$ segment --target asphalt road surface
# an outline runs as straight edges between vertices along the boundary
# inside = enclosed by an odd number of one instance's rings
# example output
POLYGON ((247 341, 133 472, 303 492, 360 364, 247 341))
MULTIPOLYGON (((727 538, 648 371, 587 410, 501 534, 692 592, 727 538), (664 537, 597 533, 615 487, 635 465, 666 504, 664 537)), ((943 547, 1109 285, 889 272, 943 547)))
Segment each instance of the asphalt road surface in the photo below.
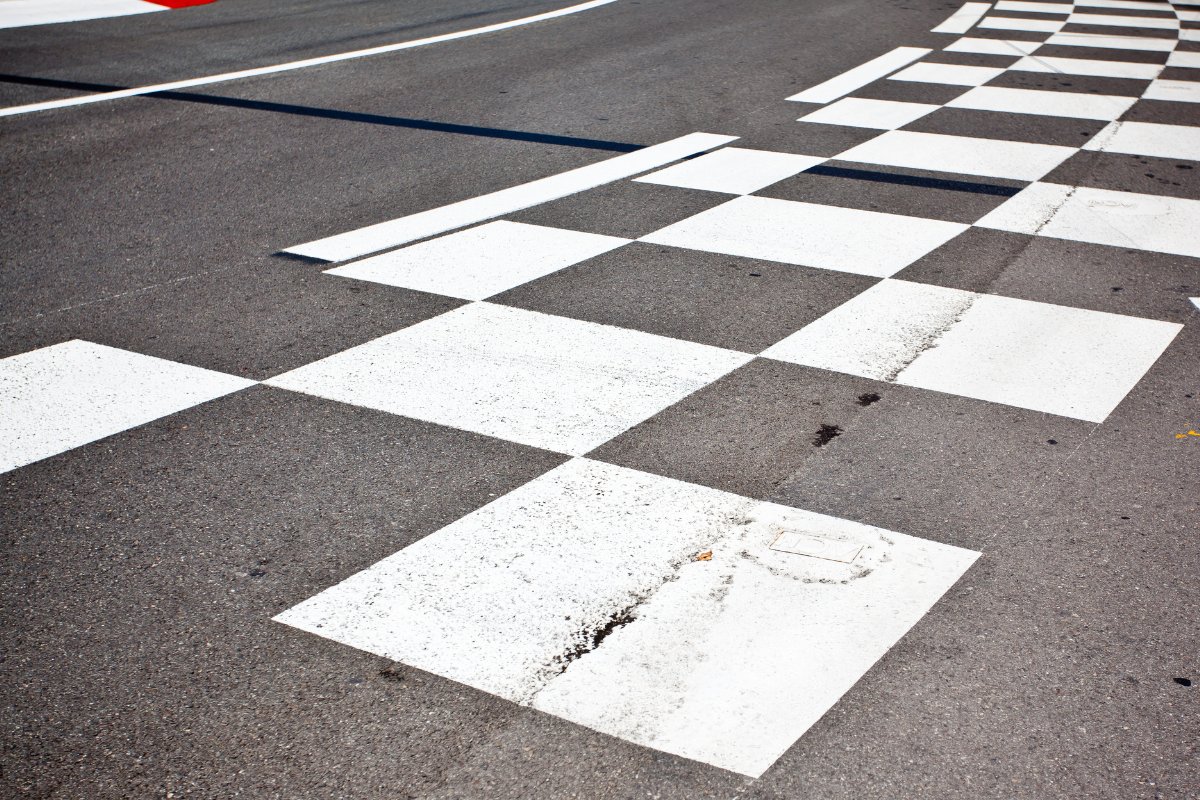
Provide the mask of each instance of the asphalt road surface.
POLYGON ((1200 798, 1200 310, 1200 6, 1149 1, 943 3, 926 0, 618 0, 584 6, 517 0, 219 0, 208 5, 0 1, 0 796, 18 798, 1200 798), (256 75, 163 86, 263 67, 256 75))

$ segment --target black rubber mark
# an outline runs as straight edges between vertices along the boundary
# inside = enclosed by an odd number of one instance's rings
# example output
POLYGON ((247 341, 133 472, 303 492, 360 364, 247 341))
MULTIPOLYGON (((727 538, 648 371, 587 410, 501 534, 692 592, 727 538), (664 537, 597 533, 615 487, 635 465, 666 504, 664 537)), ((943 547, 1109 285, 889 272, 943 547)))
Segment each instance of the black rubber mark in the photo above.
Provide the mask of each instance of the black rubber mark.
POLYGON ((813 440, 813 445, 817 447, 821 447, 832 441, 832 439, 842 434, 843 430, 839 426, 833 425, 823 424, 817 432, 813 440))
POLYGON ((1191 170, 1194 168, 1190 165, 1183 165, 1181 164, 1176 166, 1177 169, 1186 170, 1191 170))
POLYGON ((1192 681, 1187 678, 1177 677, 1173 678, 1174 682, 1182 686, 1188 687, 1192 686, 1192 681))
POLYGON ((761 274, 759 273, 750 273, 748 274, 752 277, 761 277, 761 274))
POLYGON ((379 672, 379 676, 388 681, 395 682, 403 682, 405 678, 402 665, 395 664, 379 672))
POLYGON ((858 405, 864 407, 868 406, 880 400, 881 396, 876 393, 865 393, 858 396, 856 403, 858 405))
POLYGON ((1128 516, 1122 516, 1121 519, 1126 520, 1130 520, 1130 517, 1128 516))
POLYGON ((253 578, 257 578, 262 577, 266 575, 266 571, 261 569, 255 569, 248 572, 249 576, 253 578))
POLYGON ((1123 287, 1113 287, 1110 289, 1114 292, 1119 292, 1123 290, 1123 287))
POLYGON ((1052 445, 1056 445, 1058 443, 1057 440, 1051 439, 1050 439, 1046 442, 1052 445))
MULTIPOLYGON (((620 152, 631 152, 643 149, 642 145, 565 136, 464 125, 336 110, 185 92, 165 91, 149 93, 142 96, 155 98, 272 112, 300 116, 368 123, 387 126, 565 146, 620 152)), ((0 74, 0 82, 84 91, 106 92, 123 90, 130 87, 115 86, 0 74)))
POLYGON ((276 251, 272 256, 308 264, 327 264, 332 262, 326 259, 314 257, 283 251, 276 251))
POLYGON ((1020 192, 1022 188, 981 183, 923 177, 821 165, 805 170, 805 174, 813 174, 826 176, 947 190, 1010 197, 1020 192))
POLYGON ((636 616, 635 612, 636 604, 616 614, 602 627, 585 633, 585 641, 566 653, 562 656, 561 663, 564 669, 573 661, 597 648, 612 632, 634 620, 636 616))

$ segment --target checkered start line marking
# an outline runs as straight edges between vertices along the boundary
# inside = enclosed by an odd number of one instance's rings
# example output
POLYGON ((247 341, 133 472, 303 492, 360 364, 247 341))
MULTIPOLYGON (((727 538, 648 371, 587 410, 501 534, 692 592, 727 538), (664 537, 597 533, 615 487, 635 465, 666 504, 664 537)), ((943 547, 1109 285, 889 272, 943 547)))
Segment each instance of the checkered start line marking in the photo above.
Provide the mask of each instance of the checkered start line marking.
MULTIPOLYGON (((1104 421, 1170 344, 1181 325, 898 280, 897 272, 974 227, 1200 258, 1197 201, 1040 182, 1080 150, 1200 159, 1200 130, 1182 126, 1117 121, 1139 98, 1035 91, 987 85, 1005 72, 1049 71, 1147 81, 1144 98, 1191 102, 1188 81, 1159 81, 1161 65, 1037 56, 1042 43, 975 36, 957 39, 945 51, 1011 56, 1013 65, 1003 69, 923 62, 930 49, 900 48, 789 99, 824 104, 799 121, 876 130, 879 134, 831 159, 726 146, 735 137, 695 134, 568 173, 291 249, 336 260, 370 256, 329 268, 329 274, 471 300, 465 306, 270 379, 266 384, 564 453, 570 461, 276 617, 280 622, 429 671, 627 740, 752 776, 759 776, 927 612, 979 556, 974 552, 591 460, 588 452, 759 357, 1096 422, 1104 421), (621 257, 647 245, 747 257, 865 279, 856 296, 753 353, 503 305, 497 295, 587 262, 621 257), (1007 198, 970 224, 766 197, 754 193, 834 160, 1016 183, 1013 187, 971 184, 1007 198), (730 200, 634 240, 495 218, 605 183, 627 179, 656 186, 728 194, 730 200), (1082 118, 1105 123, 1082 148, 901 130, 943 108, 1082 118), (889 75, 891 80, 963 87, 958 98, 939 105, 846 96, 889 75), (782 531, 859 553, 849 565, 771 548, 782 531)), ((241 379, 83 342, 71 342, 0 361, 2 467, 9 470, 254 384, 241 379)), ((1061 20, 988 16, 989 4, 968 3, 939 28, 961 34, 971 29, 1041 31, 1055 44, 1171 52, 1175 40, 1063 31, 1070 24, 1129 26, 1061 4, 1000 2, 996 12, 1057 13, 1061 20)), ((1093 0, 1093 8, 1171 8, 1136 0, 1093 0)), ((1200 68, 1192 52, 1172 52, 1165 65, 1200 68)))

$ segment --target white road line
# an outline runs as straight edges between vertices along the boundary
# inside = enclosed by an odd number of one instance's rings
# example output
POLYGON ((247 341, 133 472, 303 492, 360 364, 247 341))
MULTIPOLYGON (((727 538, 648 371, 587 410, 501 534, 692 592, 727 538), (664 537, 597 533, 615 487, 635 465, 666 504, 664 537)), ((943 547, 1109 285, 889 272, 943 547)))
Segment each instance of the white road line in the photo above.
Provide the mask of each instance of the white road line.
POLYGON ((1174 18, 1103 15, 1080 13, 1073 13, 1068 18, 1067 23, 1077 24, 1116 27, 1126 27, 1150 29, 1179 30, 1179 19, 1174 18))
POLYGON ((1023 58, 1011 66, 1009 70, 1089 76, 1154 80, 1162 70, 1164 65, 1134 62, 1090 60, 1084 59, 1046 57, 1040 56, 1035 58, 1023 58))
POLYGON ((477 223, 641 173, 733 141, 739 137, 694 133, 666 142, 528 183, 288 248, 283 252, 332 262, 343 261, 477 223))
POLYGON ((839 160, 898 167, 1031 181, 1038 180, 1076 152, 1077 148, 1050 145, 906 131, 890 131, 838 155, 839 160))
POLYGON ((0 0, 0 29, 124 16, 170 10, 166 7, 141 0, 0 0))
POLYGON ((1200 29, 1180 29, 1178 36, 1179 41, 1200 41, 1200 29))
POLYGON ((387 53, 504 30, 577 13, 611 3, 617 0, 591 0, 585 3, 534 16, 488 26, 406 42, 258 68, 155 85, 0 109, 1 117, 101 102, 164 91, 169 91, 289 71, 387 53))
POLYGON ((887 53, 786 99, 790 101, 818 103, 828 103, 886 76, 896 70, 932 52, 929 48, 898 47, 887 53))
POLYGON ((967 32, 991 7, 991 3, 973 2, 966 2, 946 20, 931 30, 930 32, 959 34, 967 32))
POLYGON ((899 128, 939 109, 939 105, 856 98, 844 98, 801 118, 797 121, 889 130, 899 128))
POLYGON ((1138 382, 1183 327, 1176 324, 887 279, 762 353, 765 357, 1089 421, 1102 422, 1138 382))
MULTIPOLYGON (((1174 50, 1177 42, 1173 39, 1127 36, 1118 36, 1098 34, 1066 32, 1060 32, 1049 37, 1044 44, 1051 45, 1074 46, 1109 49, 1123 49, 1168 52, 1174 50)), ((1182 34, 1188 32, 1182 30, 1180 39, 1185 38, 1182 34)))
POLYGON ((71 341, 0 360, 0 472, 5 472, 75 448, 199 404, 254 385, 255 381, 79 340, 71 341))
POLYGON ((944 48, 948 52, 962 52, 1011 56, 1016 56, 1033 53, 1042 46, 1042 42, 1034 42, 1011 40, 987 39, 965 37, 944 48))
POLYGON ((1177 16, 1181 21, 1200 22, 1200 10, 1192 10, 1176 9, 1175 12, 1177 16))
POLYGON ((824 162, 827 158, 766 151, 728 147, 636 179, 640 182, 740 195, 749 194, 824 162))
POLYGON ((1087 150, 1200 161, 1200 128, 1188 126, 1127 121, 1111 123, 1082 147, 1087 150))
POLYGON ((1195 223, 1200 217, 1200 201, 1195 200, 1036 182, 983 217, 976 226, 1049 237, 1200 258, 1200 231, 1195 223))
POLYGON ((279 622, 426 670, 629 741, 754 777, 762 774, 915 624, 973 563, 979 553, 594 461, 576 458, 276 617, 279 622), (771 550, 770 544, 785 527, 834 545, 863 547, 852 564, 771 550), (712 560, 695 559, 708 550, 712 560))
POLYGON ((861 210, 751 196, 738 198, 655 232, 640 239, 650 243, 767 260, 878 277, 888 277, 970 227, 963 224, 861 210))
POLYGON ((979 28, 987 29, 1010 30, 1037 32, 1057 32, 1066 24, 1066 20, 1052 20, 1021 18, 998 17, 990 16, 979 22, 979 28))
POLYGON ((505 221, 497 221, 328 270, 327 274, 390 285, 470 300, 480 300, 624 245, 631 240, 614 237, 505 221))
POLYGON ((474 303, 270 379, 268 385, 432 422, 561 453, 580 456, 752 359, 747 354, 631 330, 486 303, 474 303))
POLYGON ((891 76, 893 80, 967 86, 979 86, 997 77, 1005 72, 1005 68, 971 66, 939 63, 920 62, 891 76))
POLYGON ((1200 103, 1200 82, 1188 81, 1155 79, 1143 94, 1143 99, 1162 100, 1180 102, 1200 103))
POLYGON ((1023 2, 1019 0, 1000 0, 995 7, 997 11, 1005 11, 1069 15, 1074 10, 1074 6, 1070 4, 1034 2, 1023 2))
POLYGON ((1200 68, 1200 52, 1187 52, 1178 50, 1171 52, 1165 65, 1171 67, 1200 68))
POLYGON ((1102 120, 1109 121, 1118 119, 1138 98, 1067 92, 1061 92, 995 87, 976 87, 947 103, 947 107, 1003 112, 1102 120))
POLYGON ((1189 298, 1192 303, 1198 308, 1196 309, 1200 309, 1200 298, 1189 298))

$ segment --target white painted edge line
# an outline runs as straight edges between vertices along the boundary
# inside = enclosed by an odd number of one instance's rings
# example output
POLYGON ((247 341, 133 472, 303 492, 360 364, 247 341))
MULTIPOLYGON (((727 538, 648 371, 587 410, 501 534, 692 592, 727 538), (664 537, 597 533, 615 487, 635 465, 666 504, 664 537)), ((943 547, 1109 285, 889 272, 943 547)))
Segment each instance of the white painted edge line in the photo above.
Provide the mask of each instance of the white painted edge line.
POLYGON ((942 23, 930 30, 931 32, 940 33, 960 34, 965 33, 978 22, 978 21, 991 7, 991 3, 968 2, 963 5, 942 23))
POLYGON ((929 48, 898 47, 887 53, 786 99, 790 101, 818 103, 828 103, 889 74, 932 52, 929 48))
POLYGON ((1200 297, 1195 297, 1193 298, 1189 298, 1194 305, 1200 310, 1200 297))
POLYGON ((463 227, 629 177, 736 140, 738 137, 697 132, 616 157, 516 186, 285 249, 285 253, 332 262, 343 261, 463 227))
POLYGON ((164 91, 168 91, 288 71, 381 54, 504 30, 577 13, 611 3, 617 0, 592 0, 581 4, 534 16, 488 26, 406 42, 275 65, 167 83, 0 109, 0 117, 17 115, 112 100, 164 91))

